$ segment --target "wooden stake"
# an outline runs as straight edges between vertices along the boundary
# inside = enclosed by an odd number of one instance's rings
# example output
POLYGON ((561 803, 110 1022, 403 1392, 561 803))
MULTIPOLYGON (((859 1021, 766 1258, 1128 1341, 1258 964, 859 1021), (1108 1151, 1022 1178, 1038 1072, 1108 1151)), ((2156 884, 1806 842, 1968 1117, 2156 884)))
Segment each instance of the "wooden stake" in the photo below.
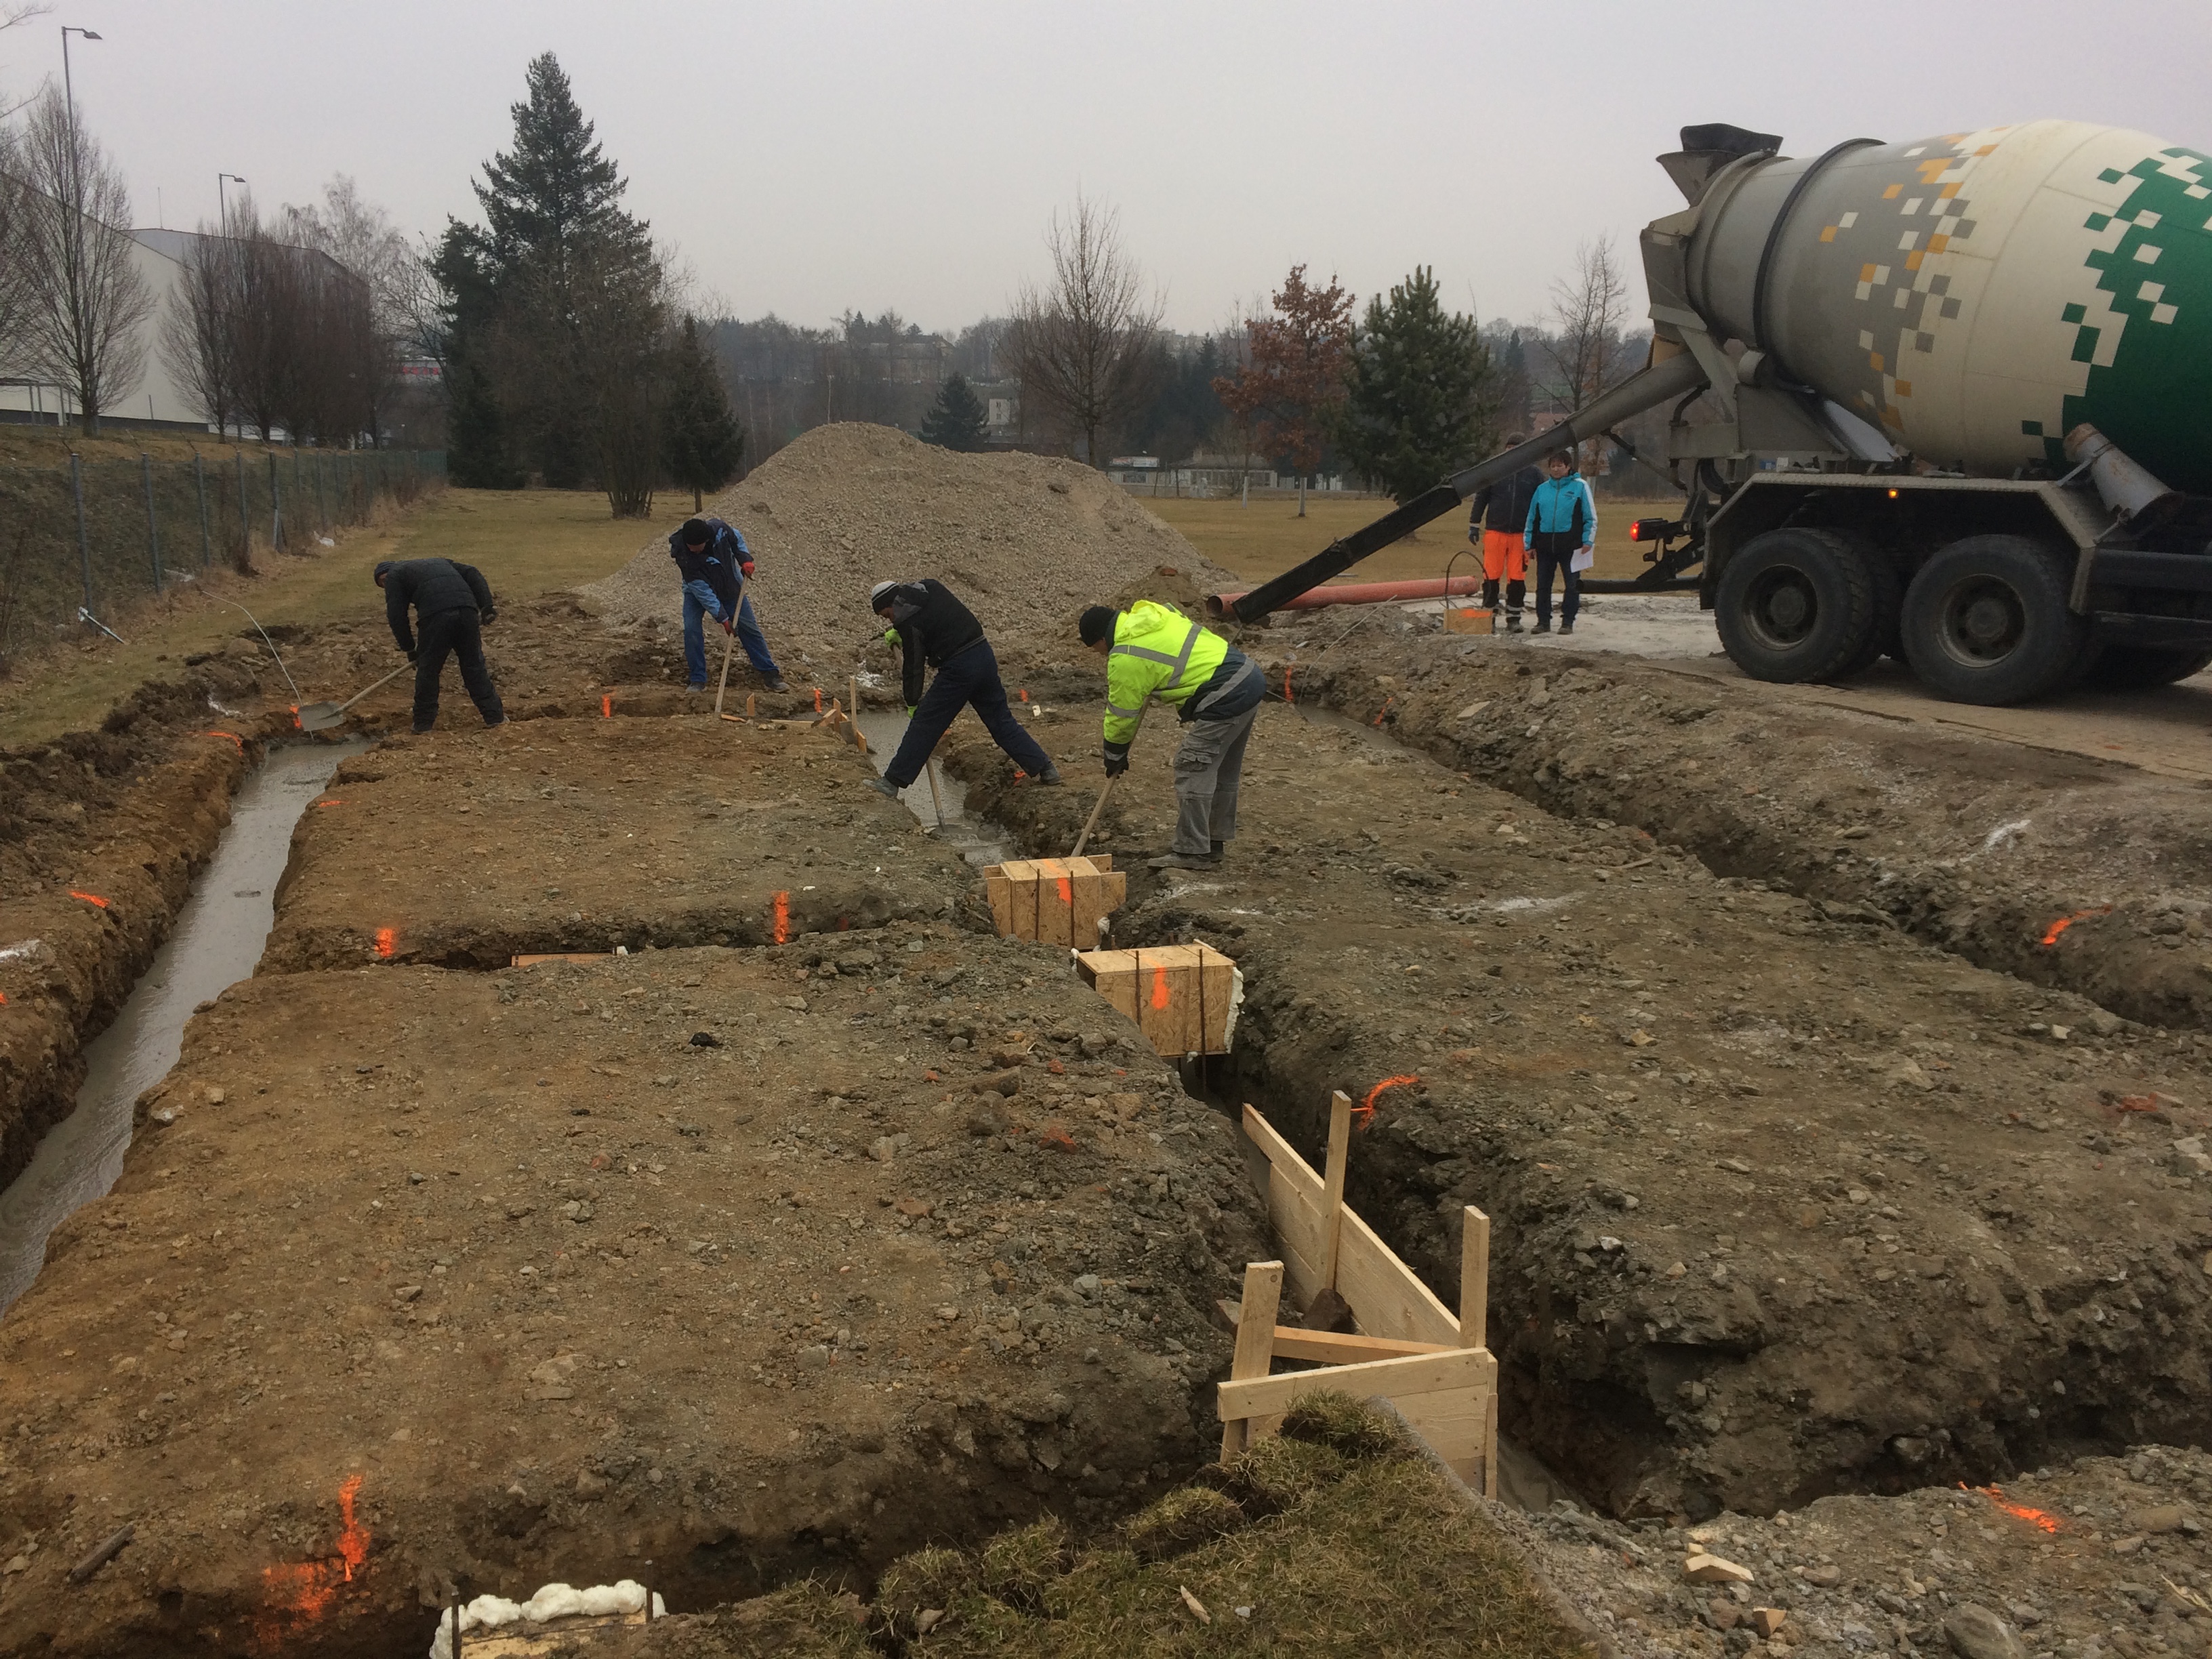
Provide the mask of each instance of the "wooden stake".
POLYGON ((1343 1200, 1348 1155, 1352 1103, 1349 1095, 1340 1091, 1332 1093, 1322 1213, 1325 1250, 1322 1277, 1324 1291, 1336 1289, 1342 1227, 1343 1200))
MULTIPOLYGON (((1272 1365, 1273 1331, 1279 1306, 1284 1273, 1282 1261, 1248 1263, 1243 1282, 1242 1311, 1232 1360, 1231 1380, 1265 1378, 1272 1365)), ((1249 1444, 1249 1419, 1225 1420, 1220 1456, 1224 1462, 1249 1444)))
POLYGON ((1081 856, 1117 779, 1118 775, 1108 778, 1100 795, 1071 854, 1071 857, 1081 856))
POLYGON ((1469 1205, 1464 1209, 1462 1264, 1460 1346, 1469 1348, 1486 1347, 1487 1278, 1490 1250, 1490 1221, 1485 1212, 1469 1205))
POLYGON ((747 693, 745 717, 749 720, 756 718, 756 693, 747 693))

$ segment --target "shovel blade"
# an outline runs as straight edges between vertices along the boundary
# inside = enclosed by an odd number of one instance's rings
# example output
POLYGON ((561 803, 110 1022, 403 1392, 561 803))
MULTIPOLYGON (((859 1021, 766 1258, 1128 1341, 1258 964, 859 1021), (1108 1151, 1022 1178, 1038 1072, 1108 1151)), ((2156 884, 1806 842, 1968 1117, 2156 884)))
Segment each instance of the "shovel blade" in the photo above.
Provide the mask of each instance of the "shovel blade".
POLYGON ((339 705, 328 702, 302 706, 297 712, 297 720, 301 729, 310 732, 330 729, 343 723, 345 716, 339 705))

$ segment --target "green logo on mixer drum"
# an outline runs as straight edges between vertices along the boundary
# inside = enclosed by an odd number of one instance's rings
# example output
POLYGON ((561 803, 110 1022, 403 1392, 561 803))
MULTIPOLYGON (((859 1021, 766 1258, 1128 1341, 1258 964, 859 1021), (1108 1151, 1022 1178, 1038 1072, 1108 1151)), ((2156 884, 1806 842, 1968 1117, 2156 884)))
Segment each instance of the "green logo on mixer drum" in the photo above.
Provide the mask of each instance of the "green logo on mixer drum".
MULTIPOLYGON (((2064 399, 2063 431, 2087 420, 2167 483, 2190 490, 2212 489, 2212 399, 2205 391, 2212 374, 2212 157, 2176 147, 2147 156, 2124 173, 2108 167, 2099 182, 2116 185, 2131 175, 2139 181, 2113 213, 2090 213, 2084 226, 2096 244, 2085 263, 2097 272, 2097 307, 2068 305, 2061 319, 2075 326, 2073 361, 2090 365, 2084 392, 2064 399)), ((2047 447, 2056 457, 2059 434, 2046 434, 2047 447)))

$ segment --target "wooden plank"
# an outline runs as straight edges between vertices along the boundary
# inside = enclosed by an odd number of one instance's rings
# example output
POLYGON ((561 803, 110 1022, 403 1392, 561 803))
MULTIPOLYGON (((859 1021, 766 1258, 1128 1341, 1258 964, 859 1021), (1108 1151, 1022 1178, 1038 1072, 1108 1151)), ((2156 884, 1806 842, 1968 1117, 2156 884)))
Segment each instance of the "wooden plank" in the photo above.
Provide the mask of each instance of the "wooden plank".
POLYGON ((1097 922, 1112 908, 1104 900, 1105 877, 1089 859, 1072 859, 1067 861, 1070 891, 1070 944, 1073 948, 1087 950, 1095 947, 1098 937, 1097 922))
MULTIPOLYGON (((1277 1358, 1338 1365, 1415 1354, 1450 1351, 1440 1345, 1329 1332, 1314 1332, 1295 1327, 1276 1326, 1272 1350, 1277 1358)), ((1216 1304, 1234 1328, 1241 1322, 1241 1304, 1220 1298, 1216 1304)))
POLYGON ((1303 1396, 1322 1390, 1346 1393, 1356 1400, 1379 1394, 1400 1403, 1413 1397, 1447 1390, 1481 1390, 1494 1387, 1496 1360, 1485 1350, 1452 1349, 1446 1352, 1403 1357, 1272 1376, 1233 1379, 1217 1384, 1218 1413, 1224 1422, 1286 1412, 1303 1396))
POLYGON ((610 958, 613 952, 552 952, 549 953, 522 953, 511 956, 510 965, 514 967, 528 967, 553 961, 576 963, 598 961, 610 958))
POLYGON ((1407 1422, 1456 1474, 1475 1491, 1484 1491, 1491 1478, 1490 1431, 1496 1394, 1494 1387, 1480 1386, 1391 1397, 1407 1422))
MULTIPOLYGON (((1281 1261, 1248 1264, 1244 1275, 1243 1305, 1253 1309, 1253 1320, 1239 1325, 1232 1360, 1232 1379, 1264 1379, 1272 1365, 1272 1338, 1279 1303, 1284 1270, 1281 1261)), ((1243 1419, 1231 1420, 1224 1414, 1220 1457, 1224 1462, 1243 1450, 1249 1443, 1248 1424, 1243 1419)))
POLYGON ((1489 1394, 1486 1405, 1484 1456, 1484 1496, 1492 1499, 1498 1498, 1499 1477, 1498 1449, 1498 1395, 1494 1386, 1489 1394))
POLYGON ((1486 1347, 1486 1312, 1490 1221, 1484 1212, 1470 1204, 1464 1208, 1461 1277, 1461 1307, 1459 1345, 1463 1347, 1486 1347))
MULTIPOLYGON (((1461 1322, 1352 1210, 1343 1211, 1337 1290, 1352 1306, 1362 1331, 1370 1334, 1456 1346, 1461 1322)), ((1274 1172, 1268 1190, 1270 1219, 1282 1242, 1294 1293, 1304 1302, 1320 1291, 1326 1252, 1322 1221, 1324 1182, 1254 1107, 1245 1105, 1244 1132, 1267 1154, 1274 1172)))
POLYGON ((1072 872, 1060 860, 1046 859, 1036 862, 1036 929, 1034 936, 1039 943, 1066 947, 1090 942, 1078 939, 1072 931, 1073 903, 1072 872))
POLYGON ((1000 937, 1009 937, 1012 931, 1012 887, 1002 866, 986 866, 983 872, 988 901, 992 909, 995 931, 1000 937))
POLYGON ((1322 1208, 1323 1244, 1323 1289, 1333 1289, 1336 1283, 1340 1256, 1343 1200, 1350 1137, 1351 1099, 1347 1093, 1340 1091, 1332 1092, 1322 1208))

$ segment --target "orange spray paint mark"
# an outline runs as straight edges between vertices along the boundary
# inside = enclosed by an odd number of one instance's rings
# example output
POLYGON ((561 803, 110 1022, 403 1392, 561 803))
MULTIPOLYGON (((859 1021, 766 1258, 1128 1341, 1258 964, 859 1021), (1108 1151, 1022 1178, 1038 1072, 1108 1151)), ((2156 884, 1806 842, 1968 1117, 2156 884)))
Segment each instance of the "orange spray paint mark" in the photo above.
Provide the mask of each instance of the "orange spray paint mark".
POLYGON ((357 1569, 365 1567, 371 1536, 356 1517, 356 1503, 363 1479, 358 1473, 347 1478, 338 1493, 343 1525, 335 1559, 264 1566, 262 1577, 270 1603, 257 1622, 257 1634, 264 1649, 275 1650, 301 1624, 319 1620, 330 1610, 342 1585, 353 1581, 357 1569))
POLYGON ((0 1006, 8 1006, 8 1000, 4 993, 0 993, 0 1006))
POLYGON ((1418 1074, 1392 1076, 1379 1082, 1370 1090, 1359 1105, 1353 1109, 1353 1115, 1357 1121, 1357 1127, 1364 1129, 1370 1121, 1376 1111, 1379 1096, 1387 1090, 1401 1085, 1418 1084, 1421 1079, 1418 1074))
POLYGON ((1294 704, 1292 688, 1293 666, 1286 664, 1285 670, 1284 697, 1286 704, 1294 704))
POLYGON ((1072 878, 1066 876, 1062 876, 1058 878, 1057 886, 1059 899, 1061 903, 1072 905, 1073 900, 1072 887, 1072 878))
POLYGON ((1025 703, 1030 702, 1030 697, 1025 688, 1019 690, 1020 701, 1025 703))
POLYGON ((316 801, 313 805, 319 810, 341 805, 346 803, 342 798, 331 798, 316 801))
POLYGON ((201 734, 211 737, 226 738, 233 742, 241 755, 245 752, 242 738, 237 734, 220 730, 210 730, 201 734))
POLYGON ((602 711, 603 718, 611 718, 611 694, 603 694, 602 702, 602 711))
POLYGON ((110 908, 110 901, 104 897, 76 890, 67 890, 69 896, 91 904, 105 911, 110 908))
POLYGON ((773 923, 773 942, 779 945, 787 943, 790 934, 789 895, 787 890, 780 890, 774 895, 773 923))
POLYGON ((1170 1006, 1170 1000, 1166 969, 1163 966, 1154 966, 1151 1005, 1156 1010, 1164 1010, 1170 1006))
POLYGON ((388 959, 393 957, 396 951, 397 932, 394 927, 384 927, 376 930, 374 947, 376 954, 380 958, 388 959))
POLYGON ((817 686, 813 689, 814 710, 817 713, 821 712, 822 707, 822 696, 820 688, 817 686))
POLYGON ((1995 1486, 1970 1488, 1959 1482, 1960 1490, 1977 1492, 1989 1498, 1996 1506, 2005 1512, 2031 1523, 2047 1534, 2055 1534, 2061 1529, 2062 1523, 2058 1518, 2043 1510, 2005 1502, 2001 1488, 1995 1486))
POLYGON ((2041 938, 2040 944, 2045 948, 2054 948, 2062 935, 2076 922, 2094 916, 2108 914, 2112 907, 2107 905, 2078 911, 2054 921, 2041 938))
POLYGON ((1379 727, 1395 703, 1395 696, 1386 696, 1386 702, 1370 725, 1379 727))

